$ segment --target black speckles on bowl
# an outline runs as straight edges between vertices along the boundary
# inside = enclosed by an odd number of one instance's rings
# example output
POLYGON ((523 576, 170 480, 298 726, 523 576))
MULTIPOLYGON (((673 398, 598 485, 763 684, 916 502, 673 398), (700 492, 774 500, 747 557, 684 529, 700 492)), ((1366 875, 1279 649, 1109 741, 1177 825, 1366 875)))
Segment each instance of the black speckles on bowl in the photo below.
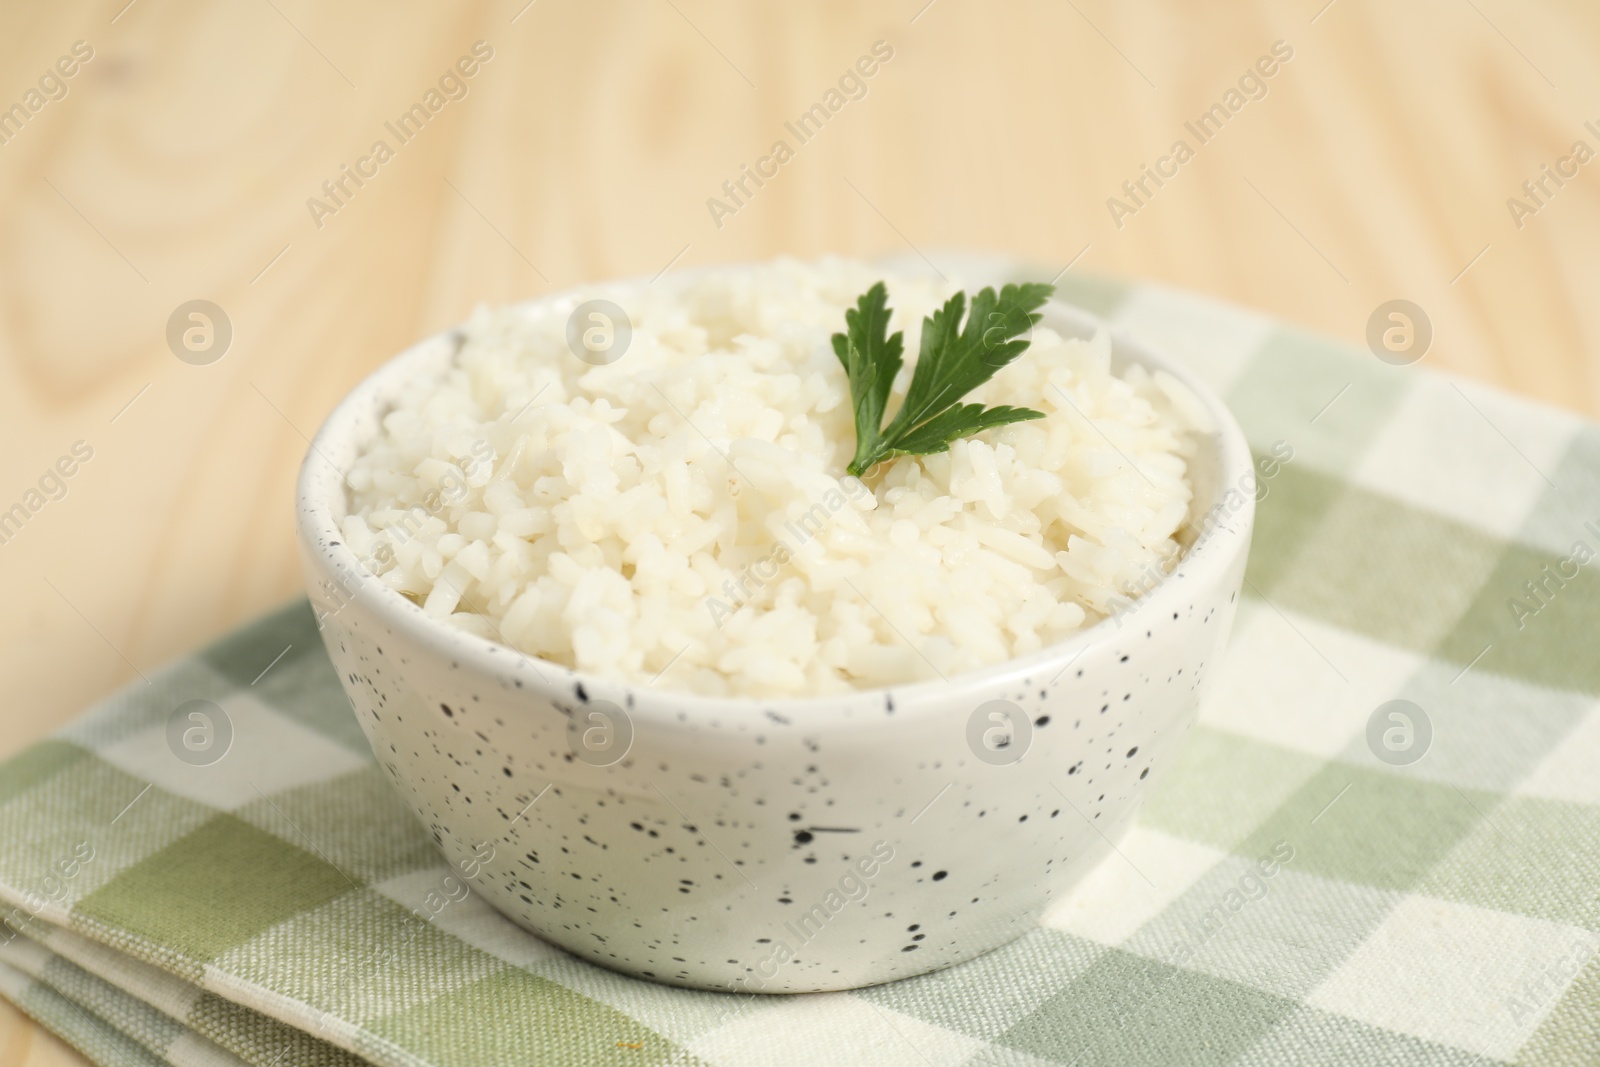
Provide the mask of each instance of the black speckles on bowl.
MULTIPOLYGON (((341 476, 405 379, 445 364, 452 350, 447 335, 404 354, 357 388, 326 423, 300 476, 299 523, 302 558, 326 645, 381 766, 447 858, 493 907, 547 941, 619 971, 678 985, 775 993, 853 988, 947 967, 1015 939, 1110 849, 1192 724, 1208 673, 1229 629, 1248 545, 1254 498, 1235 489, 1253 471, 1249 450, 1225 409, 1181 369, 1114 336, 1114 356, 1166 369, 1196 390, 1221 427, 1194 468, 1198 540, 1171 576, 1129 609, 1067 644, 944 681, 807 701, 714 699, 627 686, 532 659, 440 623, 366 573, 337 533, 345 509, 341 476), (987 701, 1008 701, 1031 729, 1017 759, 992 764, 969 747, 968 719, 987 701), (626 752, 604 766, 573 757, 571 722, 600 708, 625 718, 632 734, 626 752)), ((1049 325, 1080 336, 1096 327, 1088 317, 1054 308, 1049 325)))

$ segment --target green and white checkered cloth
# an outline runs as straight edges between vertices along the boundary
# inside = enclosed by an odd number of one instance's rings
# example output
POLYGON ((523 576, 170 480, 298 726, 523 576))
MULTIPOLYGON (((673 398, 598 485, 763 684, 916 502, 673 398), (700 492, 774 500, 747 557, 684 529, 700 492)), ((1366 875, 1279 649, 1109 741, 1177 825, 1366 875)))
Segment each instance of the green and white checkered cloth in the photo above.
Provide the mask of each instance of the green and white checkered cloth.
POLYGON ((756 999, 654 986, 585 964, 518 930, 473 895, 452 900, 431 842, 379 776, 303 603, 268 617, 114 698, 57 736, 0 765, 0 885, 9 927, 0 928, 0 991, 99 1063, 214 1065, 700 1064, 763 1065, 1483 1064, 1596 1065, 1600 1055, 1600 559, 1600 427, 1414 366, 1402 368, 1239 310, 1159 288, 1079 279, 1063 294, 1183 357, 1226 396, 1260 454, 1284 441, 1294 455, 1265 485, 1244 601, 1227 658, 1193 735, 1123 846, 1022 940, 957 969, 856 992, 756 999), (168 715, 193 698, 220 704, 236 732, 227 757, 207 768, 179 762, 166 742, 168 715), (1414 702, 1432 725, 1425 756, 1406 766, 1379 760, 1367 737, 1375 710, 1394 698, 1414 702))

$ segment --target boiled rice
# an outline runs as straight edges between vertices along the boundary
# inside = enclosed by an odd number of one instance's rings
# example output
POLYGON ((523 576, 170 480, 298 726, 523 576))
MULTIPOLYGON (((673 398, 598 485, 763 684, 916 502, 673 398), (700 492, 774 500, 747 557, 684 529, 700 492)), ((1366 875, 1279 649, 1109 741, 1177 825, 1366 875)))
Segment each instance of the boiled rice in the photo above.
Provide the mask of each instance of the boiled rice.
POLYGON ((1188 469, 1205 411, 1175 378, 1134 365, 1114 375, 1107 336, 1072 341, 1036 326, 1031 348, 968 399, 1033 407, 1049 417, 955 441, 947 454, 893 459, 858 480, 844 474, 856 445, 848 383, 828 341, 860 293, 884 278, 907 359, 888 412, 897 409, 915 361, 922 319, 960 286, 833 259, 810 265, 787 260, 643 284, 598 286, 551 304, 478 310, 464 327, 461 348, 443 376, 408 383, 347 475, 346 543, 389 585, 441 620, 546 660, 642 685, 725 696, 814 696, 938 677, 1003 661, 1059 642, 1123 606, 1177 559, 1191 501, 1188 469), (582 362, 567 348, 567 319, 577 303, 600 296, 626 308, 634 332, 624 356, 605 367, 582 362))

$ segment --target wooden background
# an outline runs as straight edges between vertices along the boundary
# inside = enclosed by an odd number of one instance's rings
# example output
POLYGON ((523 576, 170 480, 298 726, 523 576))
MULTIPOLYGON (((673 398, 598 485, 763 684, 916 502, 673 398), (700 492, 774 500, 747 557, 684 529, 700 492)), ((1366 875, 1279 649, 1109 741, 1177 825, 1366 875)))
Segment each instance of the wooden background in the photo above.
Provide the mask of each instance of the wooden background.
MULTIPOLYGON (((1200 5, 1166 0, 934 1, 716 4, 706 0, 317 3, 312 0, 15 0, 0 7, 0 107, 10 106, 80 39, 95 55, 0 151, 0 511, 14 503, 78 440, 95 455, 0 553, 0 579, 12 608, 0 617, 0 757, 29 744, 123 683, 293 595, 300 581, 292 545, 292 480, 306 441, 334 402, 381 360, 486 301, 504 302, 603 277, 775 255, 873 254, 958 248, 1001 251, 1086 271, 1154 278, 1228 298, 1358 343, 1377 304, 1401 296, 1426 308, 1436 332, 1428 363, 1576 410, 1600 415, 1600 163, 1584 168, 1518 228, 1505 201, 1580 138, 1600 150, 1600 9, 1579 0, 1256 0, 1200 5), (1136 215, 1115 226, 1105 204, 1280 39, 1294 59, 1136 215), (895 51, 868 87, 720 229, 704 202, 770 147, 878 39, 895 51), (319 228, 305 201, 358 157, 478 39, 495 51, 468 86, 319 228), (235 332, 226 357, 206 367, 179 362, 163 336, 172 309, 195 297, 221 305, 235 332)), ((0 1004, 0 1065, 78 1062, 76 1055, 0 1004)))

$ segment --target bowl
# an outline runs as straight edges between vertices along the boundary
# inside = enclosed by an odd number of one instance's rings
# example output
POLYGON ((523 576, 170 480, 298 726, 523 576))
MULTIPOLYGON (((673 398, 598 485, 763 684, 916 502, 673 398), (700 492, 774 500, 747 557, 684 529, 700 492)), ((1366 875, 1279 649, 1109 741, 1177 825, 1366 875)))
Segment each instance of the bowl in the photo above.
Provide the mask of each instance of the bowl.
MULTIPOLYGON (((1252 453, 1222 401, 1178 364, 1112 330, 1113 362, 1164 369, 1191 388, 1216 424, 1193 461, 1190 542, 1173 572, 1123 609, 1062 644, 983 669, 935 680, 813 699, 714 698, 633 685, 543 661, 437 621, 371 575, 341 539, 345 474, 403 383, 449 364, 460 336, 448 331, 414 346, 379 369, 337 406, 313 441, 298 480, 298 533, 304 569, 323 639, 381 767, 448 861, 498 912, 547 941, 607 968, 673 985, 764 994, 840 990, 912 976, 965 961, 1019 937, 1111 849, 1174 759, 1215 670, 1235 613, 1256 504, 1252 453)), ((1065 335, 1087 337, 1104 325, 1087 313, 1052 301, 1042 321, 1065 335)), ((540 299, 576 303, 575 293, 540 299)))

